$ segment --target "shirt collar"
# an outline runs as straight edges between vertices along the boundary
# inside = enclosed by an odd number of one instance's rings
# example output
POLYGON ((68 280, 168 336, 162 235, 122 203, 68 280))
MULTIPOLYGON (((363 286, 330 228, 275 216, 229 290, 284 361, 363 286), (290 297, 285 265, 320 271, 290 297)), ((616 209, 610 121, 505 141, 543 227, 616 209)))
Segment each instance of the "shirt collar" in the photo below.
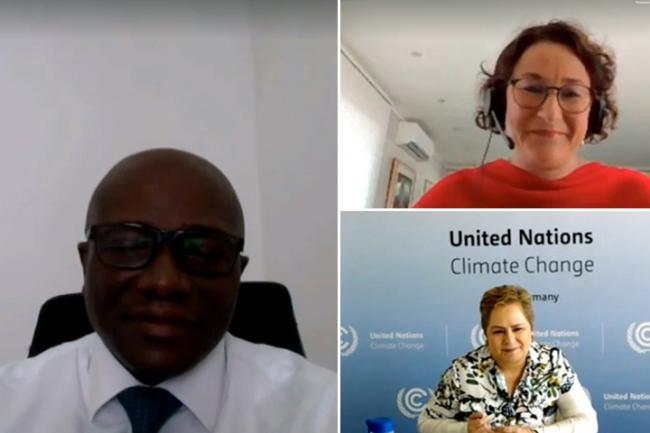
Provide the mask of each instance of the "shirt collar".
POLYGON ((533 340, 530 345, 528 353, 529 363, 530 366, 537 364, 539 361, 539 354, 540 346, 537 342, 533 340))
MULTIPOLYGON (((180 375, 167 380, 156 385, 169 391, 182 402, 185 407, 192 412, 208 431, 213 431, 219 418, 219 411, 222 406, 223 387, 225 383, 226 363, 226 348, 231 337, 227 332, 217 346, 202 360, 192 369, 180 375)), ((143 385, 129 371, 125 369, 109 350, 96 333, 96 340, 92 347, 88 367, 88 390, 85 396, 87 404, 89 418, 93 419, 99 410, 120 392, 130 386, 143 385)))
POLYGON ((226 382, 225 378, 227 362, 226 350, 230 340, 230 334, 226 333, 219 343, 202 361, 189 371, 165 381, 159 385, 172 393, 196 416, 208 431, 215 431, 217 421, 223 404, 224 386, 226 382))
MULTIPOLYGON (((477 353, 479 362, 483 367, 483 370, 491 372, 494 376, 494 378, 497 388, 503 388, 502 392, 506 392, 506 388, 505 379, 499 369, 495 361, 492 357, 486 344, 477 349, 477 353)), ((539 362, 539 358, 540 344, 533 340, 530 345, 525 366, 525 371, 528 373, 523 375, 522 380, 527 381, 532 380, 533 376, 531 373, 539 362)))
POLYGON ((496 363, 492 357, 488 348, 487 343, 477 349, 477 353, 479 362, 487 369, 496 368, 496 363))

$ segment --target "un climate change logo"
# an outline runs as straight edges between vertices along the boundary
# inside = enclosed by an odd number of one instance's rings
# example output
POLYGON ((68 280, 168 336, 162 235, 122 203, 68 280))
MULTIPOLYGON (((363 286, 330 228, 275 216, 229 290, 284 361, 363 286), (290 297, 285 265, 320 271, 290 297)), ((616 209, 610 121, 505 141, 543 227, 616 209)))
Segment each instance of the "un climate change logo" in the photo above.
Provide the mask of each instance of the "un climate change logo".
POLYGON ((485 344, 486 342, 485 335, 479 323, 472 328, 470 337, 472 346, 475 349, 485 344))
POLYGON ((636 322, 632 322, 627 329, 627 341, 631 348, 635 351, 642 354, 645 353, 650 352, 650 322, 642 322, 637 325, 636 322))
POLYGON ((426 390, 422 388, 413 388, 409 389, 403 388, 398 391, 396 402, 399 410, 406 418, 417 418, 432 395, 432 390, 426 390))
POLYGON ((351 326, 345 327, 341 325, 340 332, 340 350, 341 356, 346 357, 350 355, 357 349, 358 343, 358 335, 355 329, 351 326))

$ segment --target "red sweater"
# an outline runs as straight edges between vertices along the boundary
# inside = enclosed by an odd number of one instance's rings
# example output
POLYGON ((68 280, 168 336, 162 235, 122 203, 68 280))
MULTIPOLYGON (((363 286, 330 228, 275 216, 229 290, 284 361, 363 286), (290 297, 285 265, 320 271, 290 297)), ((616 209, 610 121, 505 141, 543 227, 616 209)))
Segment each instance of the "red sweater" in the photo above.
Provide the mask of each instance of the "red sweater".
POLYGON ((650 177, 635 170, 613 167, 594 162, 585 164, 563 178, 556 180, 548 180, 537 177, 515 166, 502 158, 478 168, 460 170, 446 177, 437 183, 416 203, 415 207, 422 208, 650 208, 650 177))

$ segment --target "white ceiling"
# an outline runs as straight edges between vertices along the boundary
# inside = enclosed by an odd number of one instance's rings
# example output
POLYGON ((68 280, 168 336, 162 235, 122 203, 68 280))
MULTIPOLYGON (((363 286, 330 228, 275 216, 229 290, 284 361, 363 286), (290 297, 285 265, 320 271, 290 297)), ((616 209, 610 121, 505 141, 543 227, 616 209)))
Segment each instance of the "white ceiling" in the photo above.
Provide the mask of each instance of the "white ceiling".
MULTIPOLYGON (((557 18, 579 22, 597 41, 604 42, 615 51, 618 70, 616 81, 619 110, 619 126, 607 140, 593 146, 586 146, 584 157, 617 165, 650 168, 650 4, 636 4, 634 0, 584 1, 567 0, 529 1, 498 0, 484 1, 432 1, 340 0, 341 47, 348 52, 385 92, 398 112, 407 120, 417 120, 433 139, 443 160, 452 165, 474 165, 480 160, 489 134, 474 126, 474 112, 478 104, 479 66, 483 61, 490 72, 499 52, 522 28, 557 18), (422 52, 418 59, 410 54, 414 51, 422 52)), ((510 154, 501 138, 494 136, 487 160, 510 154)))

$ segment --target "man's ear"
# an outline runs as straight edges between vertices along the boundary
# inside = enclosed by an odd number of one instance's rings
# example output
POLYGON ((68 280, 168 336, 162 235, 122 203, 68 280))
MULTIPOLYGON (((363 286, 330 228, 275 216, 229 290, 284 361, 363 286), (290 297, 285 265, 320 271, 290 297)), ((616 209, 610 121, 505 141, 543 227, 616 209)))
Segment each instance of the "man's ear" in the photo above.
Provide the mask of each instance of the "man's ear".
POLYGON ((78 251, 80 260, 84 274, 85 275, 87 263, 88 251, 89 246, 88 242, 84 241, 85 242, 78 242, 77 247, 78 251))
POLYGON ((249 257, 244 255, 240 255, 240 274, 243 273, 244 270, 247 266, 249 262, 249 257))

